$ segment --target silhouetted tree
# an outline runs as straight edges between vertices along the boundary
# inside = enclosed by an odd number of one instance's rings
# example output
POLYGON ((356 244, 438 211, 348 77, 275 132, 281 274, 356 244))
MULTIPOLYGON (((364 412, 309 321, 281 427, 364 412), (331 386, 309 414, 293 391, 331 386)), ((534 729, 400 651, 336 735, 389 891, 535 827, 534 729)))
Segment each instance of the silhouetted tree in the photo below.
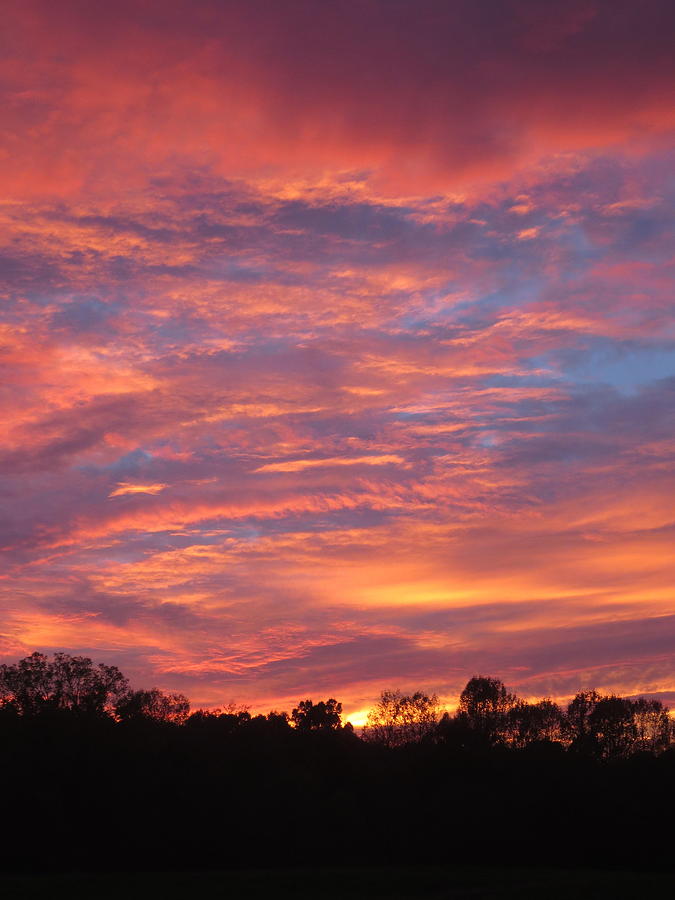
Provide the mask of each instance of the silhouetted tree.
POLYGON ((508 732, 508 714, 517 702, 516 696, 507 691, 503 683, 499 679, 482 676, 475 676, 469 680, 461 695, 457 717, 462 723, 482 737, 487 744, 492 745, 504 741, 508 732))
POLYGON ((67 710, 96 715, 108 713, 129 688, 128 681, 116 666, 94 664, 90 658, 57 652, 51 659, 37 651, 13 665, 0 665, 0 699, 3 704, 11 705, 22 715, 35 715, 48 710, 67 710))
POLYGON ((635 747, 637 732, 633 716, 633 706, 630 700, 613 695, 600 698, 596 703, 589 717, 589 721, 597 754, 604 759, 615 759, 627 757, 635 747))
POLYGON ((418 742, 434 733, 439 716, 439 706, 437 694, 430 695, 418 691, 411 695, 404 695, 398 690, 384 690, 375 708, 369 712, 366 725, 363 730, 363 738, 389 747, 418 742))
POLYGON ((221 736, 232 734, 248 726, 251 722, 252 717, 247 709, 241 709, 237 711, 225 712, 220 709, 213 710, 197 710, 190 715, 186 721, 186 725, 193 730, 201 729, 221 736))
POLYGON ((592 730, 590 722, 591 715, 601 695, 595 691, 579 691, 570 702, 567 707, 567 713, 565 717, 565 730, 573 749, 577 750, 582 749, 592 740, 592 730))
POLYGON ((316 730, 332 730, 340 728, 341 722, 342 704, 333 698, 315 704, 309 699, 300 701, 297 707, 292 710, 291 719, 296 728, 303 731, 316 730))
POLYGON ((657 754, 662 752, 670 746, 673 731, 668 709, 659 701, 654 699, 638 698, 632 702, 633 719, 635 726, 635 750, 640 751, 645 751, 657 754))
POLYGON ((165 694, 156 688, 148 690, 130 691, 121 698, 116 705, 115 712, 120 722, 143 721, 149 721, 179 725, 184 724, 190 715, 190 707, 189 700, 184 695, 177 693, 165 694))
POLYGON ((513 746, 521 748, 538 741, 561 742, 563 734, 563 714, 559 706, 549 699, 545 699, 533 704, 520 701, 516 701, 506 714, 506 731, 507 739, 513 746))
POLYGON ((571 751, 603 759, 626 757, 636 749, 638 733, 634 716, 634 706, 630 700, 613 695, 609 696, 601 695, 595 691, 578 692, 567 708, 566 729, 571 742, 571 751))

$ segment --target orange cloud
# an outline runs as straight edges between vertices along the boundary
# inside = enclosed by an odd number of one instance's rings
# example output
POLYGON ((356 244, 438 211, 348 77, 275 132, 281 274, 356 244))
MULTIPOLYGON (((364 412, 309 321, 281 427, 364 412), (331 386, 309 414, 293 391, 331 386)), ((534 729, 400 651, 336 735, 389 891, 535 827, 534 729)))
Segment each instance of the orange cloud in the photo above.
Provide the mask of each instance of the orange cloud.
POLYGON ((620 691, 673 691, 672 540, 675 342, 673 327, 672 3, 650 0, 633 10, 571 2, 543 16, 534 3, 370 2, 366 4, 167 2, 95 4, 30 0, 3 9, 7 50, 0 64, 5 116, 0 217, 0 601, 6 657, 40 649, 82 650, 130 669, 135 680, 187 692, 197 702, 250 701, 261 708, 294 703, 304 693, 336 695, 361 716, 383 687, 427 688, 451 700, 474 671, 494 672, 528 695, 566 696, 582 685, 620 691))
POLYGON ((166 489, 168 485, 164 484, 137 484, 120 482, 115 489, 108 496, 111 498, 131 494, 148 494, 152 495, 157 494, 166 489))
POLYGON ((404 458, 393 454, 378 455, 344 458, 307 459, 289 460, 281 462, 266 464, 253 470, 258 473, 267 472, 295 472, 310 468, 359 465, 366 465, 373 466, 393 464, 404 464, 404 458))

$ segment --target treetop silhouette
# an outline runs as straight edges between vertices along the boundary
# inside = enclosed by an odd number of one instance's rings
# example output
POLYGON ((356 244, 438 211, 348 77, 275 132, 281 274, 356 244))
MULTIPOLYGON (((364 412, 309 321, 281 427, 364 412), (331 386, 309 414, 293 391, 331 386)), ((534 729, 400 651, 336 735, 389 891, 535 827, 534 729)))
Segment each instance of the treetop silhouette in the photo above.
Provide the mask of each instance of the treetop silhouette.
MULTIPOLYGON (((500 748, 519 750, 538 744, 556 745, 570 753, 602 760, 623 759, 637 753, 663 754, 673 743, 673 724, 667 708, 660 701, 643 698, 631 699, 589 691, 578 692, 564 711, 549 698, 530 703, 518 699, 498 678, 476 675, 469 680, 460 696, 455 716, 441 710, 437 695, 418 691, 408 695, 398 690, 384 690, 361 732, 362 741, 392 749, 423 743, 451 746, 470 753, 500 748)), ((156 688, 132 690, 126 677, 116 666, 94 663, 90 658, 57 652, 51 658, 36 652, 16 663, 0 666, 0 711, 29 718, 55 713, 107 719, 122 725, 138 724, 172 726, 189 726, 190 730, 204 729, 223 736, 245 731, 278 736, 293 730, 299 734, 317 732, 355 734, 351 724, 342 724, 342 704, 334 698, 318 701, 303 699, 289 713, 273 711, 266 715, 251 715, 247 708, 229 706, 222 710, 191 710, 188 698, 179 693, 165 693, 156 688)))

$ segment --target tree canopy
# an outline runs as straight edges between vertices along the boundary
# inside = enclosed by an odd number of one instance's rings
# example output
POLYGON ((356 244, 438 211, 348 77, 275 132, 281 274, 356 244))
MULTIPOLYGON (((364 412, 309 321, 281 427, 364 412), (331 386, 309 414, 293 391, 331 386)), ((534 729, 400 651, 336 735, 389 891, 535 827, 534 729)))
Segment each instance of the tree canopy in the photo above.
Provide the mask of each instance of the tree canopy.
MULTIPOLYGON (((517 750, 544 743, 553 744, 573 754, 604 760, 623 759, 637 753, 660 754, 673 744, 673 725, 668 708, 654 698, 629 699, 588 690, 578 692, 564 709, 548 698, 528 703, 508 691, 501 679, 475 674, 463 688, 455 716, 443 711, 437 695, 419 691, 408 693, 392 689, 382 691, 360 734, 364 741, 392 749, 422 742, 460 747, 470 752, 500 747, 517 750)), ((276 711, 252 716, 246 707, 191 711, 187 696, 158 689, 132 689, 128 680, 116 666, 93 662, 90 658, 58 652, 51 657, 36 652, 13 664, 0 665, 0 708, 6 713, 30 718, 52 713, 104 718, 123 724, 157 724, 214 730, 219 734, 232 734, 246 728, 279 735, 293 729, 299 733, 336 732, 355 734, 350 723, 342 724, 342 703, 332 697, 325 700, 302 699, 290 714, 276 711)))
POLYGON ((90 658, 57 653, 50 660, 46 655, 36 652, 12 665, 0 665, 0 699, 2 703, 23 715, 33 715, 52 710, 66 710, 99 715, 109 713, 129 690, 129 682, 116 666, 94 663, 90 658))
POLYGON ((439 717, 439 704, 437 694, 429 695, 420 691, 410 694, 404 694, 398 690, 384 690, 376 706, 369 714, 363 734, 364 738, 392 747, 422 740, 433 733, 439 717))
POLYGON ((291 719, 296 728, 309 731, 338 729, 341 725, 342 704, 332 697, 326 701, 320 701, 315 704, 309 699, 300 701, 297 707, 292 710, 291 719))

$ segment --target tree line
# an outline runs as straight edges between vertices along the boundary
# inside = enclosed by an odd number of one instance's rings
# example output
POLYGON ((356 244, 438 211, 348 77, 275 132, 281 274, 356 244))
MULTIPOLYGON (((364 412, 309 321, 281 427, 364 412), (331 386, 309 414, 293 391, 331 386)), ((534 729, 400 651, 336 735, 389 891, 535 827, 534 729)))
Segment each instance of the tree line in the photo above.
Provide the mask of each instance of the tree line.
POLYGON ((675 741, 675 726, 666 706, 658 700, 643 698, 634 699, 601 694, 594 690, 578 692, 565 709, 548 698, 530 704, 510 693, 499 679, 474 675, 462 691, 455 716, 440 711, 438 697, 421 692, 406 695, 398 691, 384 691, 375 709, 370 712, 363 735, 364 739, 377 741, 391 747, 424 740, 453 743, 473 749, 507 747, 522 749, 535 744, 554 744, 571 752, 584 753, 600 759, 625 758, 635 753, 663 753, 675 741))
MULTIPOLYGON (((605 760, 625 758, 637 753, 661 754, 675 742, 675 725, 666 706, 657 700, 604 695, 592 690, 578 692, 565 709, 548 698, 530 704, 516 697, 499 679, 474 675, 463 689, 455 715, 442 710, 437 695, 418 691, 407 695, 398 690, 385 690, 369 714, 360 738, 392 749, 419 742, 451 744, 477 752, 499 747, 522 749, 532 745, 553 744, 565 750, 605 760)), ((225 732, 250 726, 319 731, 342 729, 354 735, 352 724, 342 722, 342 704, 332 697, 324 701, 301 700, 292 711, 253 716, 245 708, 191 711, 189 699, 181 693, 165 693, 156 688, 132 690, 129 681, 116 666, 95 663, 88 657, 57 653, 51 658, 36 652, 12 665, 0 665, 0 711, 5 717, 68 714, 106 717, 119 724, 146 723, 213 729, 225 732)))
POLYGON ((256 715, 241 707, 193 711, 185 695, 152 689, 134 690, 120 669, 81 656, 33 654, 14 664, 0 666, 0 762, 3 814, 0 818, 0 866, 6 868, 209 868, 283 863, 310 867, 354 863, 521 863, 525 857, 543 864, 653 866, 670 865, 675 803, 675 747, 669 710, 658 701, 579 692, 564 709, 549 699, 531 703, 518 699, 499 679, 476 675, 465 685, 455 713, 444 712, 435 694, 383 691, 360 732, 343 720, 342 704, 334 698, 301 701, 290 711, 256 715))

